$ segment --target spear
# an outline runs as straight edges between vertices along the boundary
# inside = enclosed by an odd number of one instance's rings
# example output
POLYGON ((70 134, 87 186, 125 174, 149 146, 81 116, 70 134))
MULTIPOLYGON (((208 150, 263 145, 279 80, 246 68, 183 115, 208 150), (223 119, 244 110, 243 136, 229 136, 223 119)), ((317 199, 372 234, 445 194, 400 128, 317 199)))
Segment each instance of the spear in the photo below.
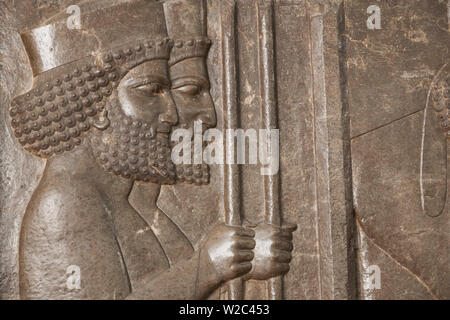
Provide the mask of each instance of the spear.
MULTIPOLYGON (((236 5, 235 0, 220 0, 221 40, 222 68, 223 111, 224 117, 224 129, 235 129, 239 127, 239 115, 237 91, 236 52, 236 32, 235 28, 236 20, 236 5)), ((226 138, 225 148, 224 175, 224 201, 225 223, 231 226, 242 226, 241 216, 240 181, 240 176, 239 167, 232 164, 234 155, 234 146, 233 139, 226 138)), ((240 278, 231 281, 228 285, 228 298, 231 300, 242 300, 244 297, 244 284, 242 279, 240 278)))
MULTIPOLYGON (((256 4, 258 27, 258 44, 259 78, 260 86, 262 125, 263 129, 278 129, 276 85, 274 51, 274 36, 273 13, 273 0, 258 0, 256 4)), ((279 199, 279 173, 272 175, 263 175, 265 218, 267 223, 274 225, 281 226, 281 217, 279 199)), ((272 279, 268 280, 268 298, 271 300, 283 300, 283 281, 282 277, 277 277, 272 279)))

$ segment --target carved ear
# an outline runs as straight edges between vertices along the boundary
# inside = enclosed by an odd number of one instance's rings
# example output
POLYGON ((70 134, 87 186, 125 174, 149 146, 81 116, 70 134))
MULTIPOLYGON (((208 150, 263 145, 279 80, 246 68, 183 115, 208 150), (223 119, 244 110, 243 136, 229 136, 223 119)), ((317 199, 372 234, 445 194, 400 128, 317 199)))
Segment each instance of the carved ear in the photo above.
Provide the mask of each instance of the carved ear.
POLYGON ((102 110, 97 118, 94 119, 92 125, 99 130, 103 131, 107 129, 110 125, 110 121, 108 117, 108 113, 107 110, 102 110))

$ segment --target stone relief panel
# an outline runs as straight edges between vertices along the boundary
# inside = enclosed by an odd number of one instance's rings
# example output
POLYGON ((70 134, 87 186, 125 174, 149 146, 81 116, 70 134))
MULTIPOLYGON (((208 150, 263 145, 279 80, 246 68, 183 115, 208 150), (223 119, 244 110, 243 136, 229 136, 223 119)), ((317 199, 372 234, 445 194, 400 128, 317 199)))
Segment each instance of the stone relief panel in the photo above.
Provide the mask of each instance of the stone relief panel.
POLYGON ((449 37, 446 1, 384 1, 375 6, 369 1, 315 0, 17 0, 0 0, 0 143, 4 146, 0 155, 0 299, 445 299, 449 297, 448 141, 449 37), (270 148, 270 142, 259 140, 262 130, 277 132, 279 155, 264 162, 264 146, 270 148), (189 161, 176 164, 174 155, 189 161), (204 150, 213 150, 207 163, 204 150), (203 159, 197 163, 198 149, 203 159))
MULTIPOLYGON (((237 277, 231 291, 238 299, 244 296, 243 280, 267 280, 272 285, 274 298, 282 298, 282 276, 288 271, 292 248, 292 233, 296 228, 295 224, 281 224, 279 209, 271 219, 248 227, 243 225, 238 212, 227 212, 226 224, 217 223, 207 236, 202 229, 201 243, 194 248, 181 229, 156 203, 163 184, 187 183, 198 186, 209 184, 209 168, 206 164, 176 165, 171 161, 170 134, 177 127, 186 131, 194 125, 194 121, 202 121, 202 131, 216 126, 216 117, 205 60, 211 43, 206 34, 205 5, 202 1, 85 1, 78 4, 78 27, 68 26, 66 10, 55 14, 40 26, 28 28, 20 34, 31 68, 33 80, 31 87, 11 100, 9 111, 10 130, 22 147, 34 156, 46 160, 45 167, 28 203, 20 225, 13 236, 17 242, 11 249, 17 251, 16 275, 5 272, 5 278, 18 278, 18 286, 5 289, 6 293, 24 299, 146 298, 153 299, 174 299, 205 298, 222 284, 237 277), (77 276, 79 283, 68 285, 77 276)), ((237 114, 229 113, 227 128, 235 129, 237 114)), ((272 188, 278 187, 278 180, 271 176, 266 184, 272 188)), ((228 195, 234 197, 237 180, 229 186, 228 195)), ((238 207, 235 199, 227 200, 224 205, 238 207)), ((225 171, 235 177, 236 167, 230 166, 225 171)), ((213 212, 218 209, 209 202, 204 206, 213 212)), ((198 202, 194 194, 190 202, 198 202)))

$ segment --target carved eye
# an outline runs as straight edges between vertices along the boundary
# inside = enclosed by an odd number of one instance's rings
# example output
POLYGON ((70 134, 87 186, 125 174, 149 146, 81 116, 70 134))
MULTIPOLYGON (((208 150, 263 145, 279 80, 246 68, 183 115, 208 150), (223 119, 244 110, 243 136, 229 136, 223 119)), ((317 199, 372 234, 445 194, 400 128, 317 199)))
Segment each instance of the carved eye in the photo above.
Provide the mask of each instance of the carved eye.
POLYGON ((149 84, 145 84, 139 85, 134 87, 134 89, 139 91, 147 95, 152 96, 156 95, 161 94, 163 90, 163 86, 161 84, 157 83, 147 83, 149 84))
POLYGON ((188 84, 174 89, 184 94, 194 96, 198 95, 201 91, 202 88, 200 86, 193 84, 188 84))

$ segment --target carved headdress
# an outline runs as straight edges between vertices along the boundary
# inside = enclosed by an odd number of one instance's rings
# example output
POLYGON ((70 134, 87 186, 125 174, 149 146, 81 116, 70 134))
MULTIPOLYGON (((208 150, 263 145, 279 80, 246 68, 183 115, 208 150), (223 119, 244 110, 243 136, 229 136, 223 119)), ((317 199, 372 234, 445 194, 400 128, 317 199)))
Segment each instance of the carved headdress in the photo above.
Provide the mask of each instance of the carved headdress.
POLYGON ((80 29, 68 23, 69 16, 65 11, 49 20, 47 25, 22 33, 22 39, 30 61, 34 78, 32 90, 14 99, 10 107, 11 123, 15 136, 26 150, 40 157, 46 158, 71 150, 81 143, 81 136, 91 128, 93 122, 104 118, 105 110, 100 102, 109 95, 128 71, 143 62, 155 59, 169 59, 173 41, 168 39, 163 4, 154 0, 99 0, 80 3, 80 29))
POLYGON ((169 62, 170 66, 189 58, 196 57, 206 57, 212 41, 206 37, 206 29, 204 0, 171 0, 165 2, 164 6, 168 33, 169 37, 174 40, 174 45, 169 62))

